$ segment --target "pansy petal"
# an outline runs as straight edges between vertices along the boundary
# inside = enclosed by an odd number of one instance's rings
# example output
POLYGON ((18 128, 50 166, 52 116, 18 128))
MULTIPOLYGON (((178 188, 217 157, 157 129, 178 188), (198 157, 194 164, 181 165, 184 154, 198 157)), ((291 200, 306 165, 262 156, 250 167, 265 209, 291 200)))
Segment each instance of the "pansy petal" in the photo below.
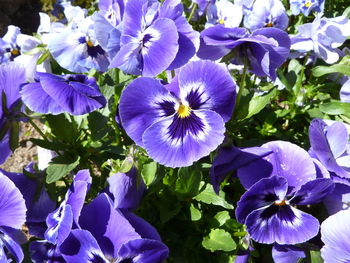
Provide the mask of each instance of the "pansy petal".
POLYGON ((332 153, 333 153, 334 158, 337 158, 345 152, 348 142, 349 138, 349 134, 347 129, 345 125, 340 122, 336 122, 329 126, 328 126, 326 135, 328 143, 332 153))
POLYGON ((236 92, 236 85, 225 66, 209 61, 195 61, 188 64, 182 68, 179 74, 180 96, 187 99, 191 108, 191 97, 196 95, 193 93, 198 93, 199 99, 201 99, 200 105, 195 105, 200 109, 209 109, 214 111, 221 115, 225 122, 230 119, 233 111, 236 92))
POLYGON ((291 204, 302 205, 308 205, 321 202, 322 200, 332 192, 334 188, 334 184, 331 179, 321 178, 323 179, 316 179, 305 184, 301 186, 301 187, 295 194, 290 201, 291 204))
POLYGON ((264 209, 256 210, 249 214, 245 222, 247 230, 251 237, 251 238, 260 243, 271 244, 275 242, 282 245, 287 244, 291 245, 305 242, 317 235, 319 230, 319 223, 317 219, 310 215, 288 205, 282 206, 272 205, 271 207, 264 209))
POLYGON ((143 46, 141 50, 143 57, 143 68, 142 75, 146 77, 152 77, 160 74, 163 70, 167 69, 172 62, 175 58, 179 48, 178 40, 179 36, 174 22, 169 19, 164 18, 158 19, 150 26, 144 32, 143 46))
POLYGON ((194 162, 207 155, 212 151, 223 141, 225 128, 223 120, 220 115, 212 111, 202 110, 204 111, 197 111, 188 117, 184 118, 177 117, 177 115, 159 121, 151 125, 143 134, 143 143, 149 155, 156 161, 169 167, 178 167, 189 166, 194 162))
POLYGON ((321 250, 321 255, 326 263, 330 263, 349 262, 350 258, 350 238, 348 233, 350 232, 350 226, 349 222, 350 218, 350 210, 343 210, 331 216, 324 221, 321 225, 321 238, 324 243, 325 244, 321 250))
POLYGON ((143 146, 142 135, 147 127, 148 127, 161 117, 171 115, 175 113, 175 99, 171 97, 166 89, 162 86, 158 80, 147 78, 138 78, 128 85, 124 90, 121 96, 119 106, 120 116, 123 126, 127 133, 138 145, 143 146), (165 112, 168 107, 169 109, 169 113, 165 112), (136 99, 138 103, 134 103, 136 99))
POLYGON ((89 231, 85 230, 75 229, 77 230, 72 230, 70 234, 65 241, 61 244, 59 248, 63 258, 68 262, 72 263, 91 262, 107 263, 109 262, 104 256, 96 240, 89 231))
POLYGON ((272 174, 275 175, 282 176, 286 178, 289 186, 298 189, 304 184, 309 181, 316 179, 316 172, 315 167, 313 161, 309 155, 305 150, 298 146, 289 142, 283 141, 272 141, 274 142, 269 142, 261 146, 267 148, 273 151, 274 153, 267 156, 264 159, 270 162, 273 166, 273 170, 272 174))
POLYGON ((222 148, 218 153, 213 162, 213 164, 210 170, 210 174, 211 182, 214 186, 214 190, 218 193, 220 184, 224 179, 228 172, 232 172, 237 169, 244 166, 248 165, 253 162, 273 152, 268 149, 260 147, 253 147, 240 149, 236 147, 232 146, 233 147, 222 148))
POLYGON ((40 113, 47 114, 51 114, 55 115, 64 112, 64 109, 57 103, 45 92, 40 83, 29 83, 27 84, 22 86, 20 93, 21 93, 21 97, 25 105, 31 110, 40 113), (40 100, 37 99, 40 98, 40 100))
POLYGON ((272 249, 272 256, 273 258, 275 263, 298 263, 301 258, 305 258, 306 256, 304 250, 295 246, 287 245, 283 246, 276 244, 275 244, 272 249))
POLYGON ((123 72, 134 75, 141 75, 143 67, 141 53, 140 55, 139 43, 135 43, 131 42, 121 46, 120 50, 119 51, 112 60, 109 66, 109 68, 120 68, 123 72))
MULTIPOLYGON (((11 148, 10 150, 9 136, 9 132, 8 131, 0 142, 0 164, 3 164, 11 154, 12 152, 11 148)), ((0 114, 1 116, 1 112, 0 114)))
POLYGON ((117 252, 121 246, 123 244, 133 239, 140 238, 140 235, 137 234, 134 229, 123 215, 118 210, 114 209, 112 201, 106 194, 99 194, 92 202, 85 206, 82 210, 79 224, 82 228, 90 231, 97 241, 103 252, 106 256, 115 257, 117 252))
POLYGON ((49 241, 50 243, 55 244, 61 244, 66 238, 69 234, 72 228, 73 222, 73 214, 72 209, 70 205, 66 205, 63 203, 61 203, 61 206, 53 212, 49 214, 46 220, 47 226, 48 227, 45 233, 45 239, 49 241))
POLYGON ((150 224, 142 218, 138 216, 133 213, 126 210, 123 210, 123 214, 130 224, 134 227, 136 232, 143 238, 156 240, 161 241, 161 238, 158 233, 156 229, 150 224))
MULTIPOLYGON (((13 234, 14 229, 5 228, 1 228, 0 231, 0 239, 3 244, 13 257, 15 258, 16 262, 22 262, 24 257, 24 256, 20 243, 15 240, 11 234, 12 232, 13 234)), ((18 232, 23 235, 25 235, 21 232, 18 232)), ((18 235, 17 233, 14 235, 18 235)))
POLYGON ((68 112, 73 115, 80 115, 88 113, 102 107, 101 103, 85 94, 79 92, 72 86, 67 83, 61 81, 57 81, 51 78, 41 78, 40 81, 42 87, 45 91, 47 93, 63 108, 68 112))
POLYGON ((10 106, 20 98, 19 89, 20 91, 20 85, 26 82, 26 77, 25 68, 21 65, 14 62, 4 64, 0 65, 0 91, 4 91, 6 95, 7 107, 10 108, 10 106))
POLYGON ((276 201, 280 200, 284 200, 288 189, 288 185, 286 179, 282 177, 273 176, 269 178, 264 178, 252 186, 248 191, 243 194, 241 198, 237 204, 236 213, 236 217, 239 222, 243 224, 245 221, 248 215, 254 211, 273 204, 276 201))
POLYGON ((141 262, 144 263, 160 263, 164 261, 168 257, 169 251, 167 247, 161 242, 156 240, 140 239, 136 239, 128 242, 123 245, 118 252, 118 258, 128 261, 129 259, 133 263, 141 262))
POLYGON ((0 220, 0 226, 5 226, 20 229, 24 223, 26 218, 26 210, 25 201, 22 195, 19 190, 15 185, 9 178, 4 175, 0 173, 0 190, 1 188, 0 197, 0 211, 1 215, 0 220))
POLYGON ((309 137, 311 146, 313 152, 325 167, 330 171, 335 173, 339 176, 347 178, 350 177, 350 174, 348 173, 342 168, 338 165, 333 155, 329 146, 327 138, 325 132, 327 125, 323 120, 319 119, 314 119, 311 123, 309 129, 309 137))
POLYGON ((138 206, 141 199, 145 192, 146 187, 141 176, 138 176, 137 171, 134 166, 127 174, 119 172, 111 176, 107 179, 109 184, 109 191, 112 193, 114 200, 113 200, 115 208, 124 209, 136 209, 138 206))

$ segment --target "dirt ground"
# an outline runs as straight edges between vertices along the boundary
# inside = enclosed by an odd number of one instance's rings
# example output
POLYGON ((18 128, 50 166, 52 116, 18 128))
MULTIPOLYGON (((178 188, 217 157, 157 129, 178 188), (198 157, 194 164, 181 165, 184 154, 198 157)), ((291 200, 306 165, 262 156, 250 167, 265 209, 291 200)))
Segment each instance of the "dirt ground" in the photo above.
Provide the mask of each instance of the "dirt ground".
MULTIPOLYGON (((23 167, 27 165, 30 161, 37 161, 37 150, 35 146, 28 140, 31 138, 40 138, 40 136, 35 130, 29 123, 21 123, 21 132, 19 142, 20 145, 15 151, 7 160, 4 164, 0 165, 0 168, 10 172, 22 172, 23 167)), ((36 122, 37 125, 41 123, 36 122)))

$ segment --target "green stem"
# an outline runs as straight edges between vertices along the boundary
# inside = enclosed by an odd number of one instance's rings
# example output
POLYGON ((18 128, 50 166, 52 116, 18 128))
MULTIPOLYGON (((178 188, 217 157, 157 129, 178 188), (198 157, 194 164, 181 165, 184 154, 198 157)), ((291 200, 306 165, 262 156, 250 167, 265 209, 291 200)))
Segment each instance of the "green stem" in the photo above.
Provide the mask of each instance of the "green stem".
POLYGON ((300 72, 300 75, 297 81, 294 94, 294 99, 293 104, 295 104, 298 99, 301 88, 302 87, 303 79, 305 75, 305 67, 309 57, 309 55, 306 55, 306 56, 303 63, 302 68, 300 72))
POLYGON ((188 23, 190 21, 193 16, 195 11, 197 7, 197 4, 193 4, 190 14, 188 18, 188 23))
POLYGON ((27 117, 29 118, 29 122, 36 131, 42 136, 44 140, 49 141, 47 137, 46 136, 42 131, 28 115, 27 117))

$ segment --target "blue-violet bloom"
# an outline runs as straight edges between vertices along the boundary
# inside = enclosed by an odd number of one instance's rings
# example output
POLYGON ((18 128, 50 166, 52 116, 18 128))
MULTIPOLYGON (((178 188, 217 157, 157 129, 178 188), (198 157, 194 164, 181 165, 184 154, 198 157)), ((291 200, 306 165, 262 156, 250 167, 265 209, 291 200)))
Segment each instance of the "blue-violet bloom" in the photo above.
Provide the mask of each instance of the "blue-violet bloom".
POLYGON ((135 80, 126 87, 121 95, 119 108, 122 124, 128 135, 139 145, 145 148, 150 156, 159 163, 170 167, 188 166, 213 151, 223 141, 225 128, 224 123, 230 119, 234 106, 236 90, 236 85, 225 67, 209 61, 195 61, 188 64, 179 70, 178 74, 169 85, 164 87, 159 80, 148 78, 139 78, 135 80))

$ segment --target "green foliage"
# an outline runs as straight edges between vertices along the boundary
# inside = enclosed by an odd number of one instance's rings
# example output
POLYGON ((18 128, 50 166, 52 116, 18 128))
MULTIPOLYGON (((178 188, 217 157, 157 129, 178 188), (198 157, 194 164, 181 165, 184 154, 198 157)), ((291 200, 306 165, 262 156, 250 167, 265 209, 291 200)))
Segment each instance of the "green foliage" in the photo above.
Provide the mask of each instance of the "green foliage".
POLYGON ((213 252, 218 250, 227 251, 231 251, 235 249, 236 245, 234 241, 229 233, 222 229, 212 229, 209 235, 203 239, 202 245, 207 249, 213 252))

